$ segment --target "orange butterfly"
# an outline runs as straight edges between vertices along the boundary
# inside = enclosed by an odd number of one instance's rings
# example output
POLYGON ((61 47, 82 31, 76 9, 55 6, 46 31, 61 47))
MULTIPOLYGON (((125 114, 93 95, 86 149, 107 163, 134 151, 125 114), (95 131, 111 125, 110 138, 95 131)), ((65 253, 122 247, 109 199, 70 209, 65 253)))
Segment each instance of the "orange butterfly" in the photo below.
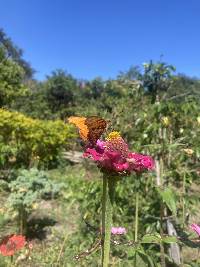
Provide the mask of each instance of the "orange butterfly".
POLYGON ((80 137, 84 140, 83 141, 87 142, 87 141, 93 144, 96 144, 97 141, 104 132, 107 126, 107 121, 97 116, 92 116, 85 118, 87 117, 80 117, 72 116, 68 118, 68 122, 71 123, 73 123, 79 130, 80 137))

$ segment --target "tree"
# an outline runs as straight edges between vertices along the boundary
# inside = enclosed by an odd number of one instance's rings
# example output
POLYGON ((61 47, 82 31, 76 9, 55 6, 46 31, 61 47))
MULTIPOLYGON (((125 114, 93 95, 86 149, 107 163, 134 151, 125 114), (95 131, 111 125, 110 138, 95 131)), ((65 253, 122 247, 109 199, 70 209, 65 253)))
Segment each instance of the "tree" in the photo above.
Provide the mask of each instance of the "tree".
POLYGON ((173 99, 177 101, 181 101, 184 98, 188 97, 188 96, 196 98, 200 98, 200 82, 197 78, 189 77, 184 74, 179 74, 175 76, 174 75, 172 85, 169 90, 168 93, 168 97, 169 99, 173 99))
POLYGON ((95 99, 99 98, 104 90, 104 81, 99 77, 98 77, 94 79, 90 82, 91 93, 92 91, 92 97, 95 99))
POLYGON ((164 97, 170 86, 172 82, 172 74, 175 70, 175 66, 169 65, 164 62, 153 63, 152 59, 149 63, 145 63, 143 64, 144 68, 144 73, 142 76, 142 81, 144 88, 147 92, 151 94, 152 98, 152 104, 156 101, 160 101, 160 97, 164 92, 164 97))
POLYGON ((76 79, 75 79, 69 74, 62 70, 57 70, 53 72, 51 76, 47 76, 47 79, 45 83, 44 82, 44 86, 46 93, 46 98, 50 108, 53 112, 60 112, 65 109, 71 107, 69 106, 73 106, 77 95, 77 88, 78 88, 76 79))
POLYGON ((22 67, 17 63, 10 58, 7 57, 6 49, 4 47, 0 46, 0 107, 7 106, 11 106, 13 102, 16 98, 25 94, 26 92, 26 88, 22 83, 22 82, 24 75, 24 71, 22 67))
MULTIPOLYGON (((5 60, 10 59, 16 63, 23 69, 24 73, 23 72, 24 77, 22 78, 26 79, 24 80, 32 78, 35 71, 34 70, 27 61, 23 59, 23 51, 15 45, 13 43, 11 39, 7 37, 7 36, 3 30, 4 29, 0 29, 0 48, 3 49, 5 56, 5 60)), ((1 59, 0 62, 2 62, 1 59)))
POLYGON ((139 66, 132 66, 127 70, 129 71, 122 72, 124 71, 120 71, 119 76, 118 74, 117 79, 122 80, 137 80, 141 79, 142 76, 141 71, 139 66))

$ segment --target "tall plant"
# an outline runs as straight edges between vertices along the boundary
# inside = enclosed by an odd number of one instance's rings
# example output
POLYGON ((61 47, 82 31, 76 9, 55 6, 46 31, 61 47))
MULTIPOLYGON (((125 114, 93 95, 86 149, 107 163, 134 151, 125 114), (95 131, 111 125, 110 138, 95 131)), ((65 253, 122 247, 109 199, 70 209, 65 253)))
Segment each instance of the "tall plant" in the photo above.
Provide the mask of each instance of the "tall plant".
MULTIPOLYGON (((122 176, 127 176, 134 172, 140 173, 145 170, 151 170, 154 166, 153 160, 150 157, 131 152, 129 150, 128 146, 118 132, 111 132, 108 136, 105 141, 98 140, 96 144, 87 148, 84 154, 84 157, 89 157, 93 159, 97 164, 103 173, 103 184, 102 207, 102 217, 101 232, 102 254, 102 267, 106 267, 109 265, 110 253, 111 230, 113 223, 113 215, 115 190, 115 186, 116 182, 120 180, 122 176)), ((137 240, 138 224, 138 216, 136 211, 135 224, 135 237, 137 240)), ((136 191, 136 196, 138 200, 138 193, 136 191)), ((138 205, 135 209, 138 211, 138 205)), ((136 267, 136 260, 135 265, 136 267)))

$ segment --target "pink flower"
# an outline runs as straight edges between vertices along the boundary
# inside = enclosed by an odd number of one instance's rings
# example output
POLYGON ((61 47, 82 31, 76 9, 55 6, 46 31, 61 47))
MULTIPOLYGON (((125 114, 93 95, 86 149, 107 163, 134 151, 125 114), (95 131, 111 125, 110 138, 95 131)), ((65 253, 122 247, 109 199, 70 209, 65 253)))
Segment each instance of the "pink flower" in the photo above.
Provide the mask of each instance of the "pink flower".
POLYGON ((119 235, 126 234, 126 229, 123 227, 112 227, 111 229, 111 233, 114 235, 119 235))
POLYGON ((28 247, 31 251, 33 249, 33 245, 30 241, 28 244, 28 247))
POLYGON ((191 229, 196 232, 199 236, 200 238, 200 226, 197 224, 192 224, 190 225, 190 229, 191 229))
POLYGON ((136 170, 137 171, 150 170, 154 168, 154 163, 153 159, 149 156, 135 153, 130 153, 128 158, 127 160, 129 161, 130 165, 130 169, 136 170))
POLYGON ((140 172, 146 170, 150 170, 154 168, 154 162, 152 158, 148 156, 143 155, 131 152, 129 152, 128 146, 119 134, 118 132, 111 132, 106 140, 107 141, 102 141, 98 140, 95 147, 87 148, 83 156, 92 158, 92 160, 96 161, 101 168, 105 170, 112 171, 116 173, 129 173, 133 171, 140 172))

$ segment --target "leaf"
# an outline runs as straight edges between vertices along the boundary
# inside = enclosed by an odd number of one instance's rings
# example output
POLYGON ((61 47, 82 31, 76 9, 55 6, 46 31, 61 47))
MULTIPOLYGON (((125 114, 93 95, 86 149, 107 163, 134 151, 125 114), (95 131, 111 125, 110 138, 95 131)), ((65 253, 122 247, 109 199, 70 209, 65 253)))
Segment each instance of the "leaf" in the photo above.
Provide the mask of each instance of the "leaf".
POLYGON ((176 197, 174 193, 171 188, 167 188, 162 191, 163 190, 158 189, 158 191, 162 199, 162 200, 167 206, 174 215, 176 215, 177 211, 176 206, 176 197))
POLYGON ((142 243, 154 243, 159 244, 161 242, 161 238, 160 234, 156 233, 154 234, 148 234, 143 236, 141 242, 142 243))
POLYGON ((162 239, 163 243, 169 244, 173 243, 177 243, 178 241, 176 237, 177 236, 167 236, 163 238, 162 239))
POLYGON ((144 266, 155 267, 155 265, 152 258, 145 252, 143 248, 139 248, 137 252, 137 254, 142 262, 143 263, 146 265, 144 266))

